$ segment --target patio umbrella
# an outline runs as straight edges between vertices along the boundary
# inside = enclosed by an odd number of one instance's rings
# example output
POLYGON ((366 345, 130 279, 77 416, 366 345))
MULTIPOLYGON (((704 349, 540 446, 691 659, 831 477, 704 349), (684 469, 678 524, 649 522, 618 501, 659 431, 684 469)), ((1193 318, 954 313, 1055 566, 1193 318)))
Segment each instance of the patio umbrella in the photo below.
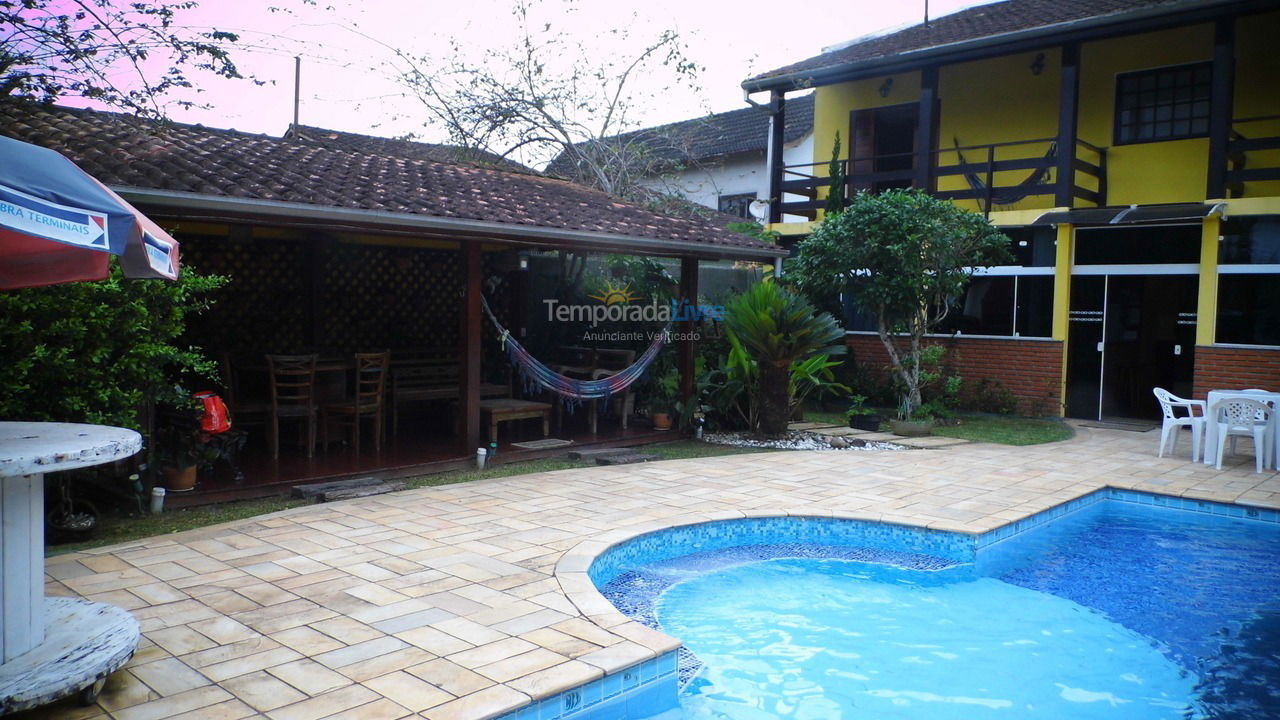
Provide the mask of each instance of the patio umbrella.
POLYGON ((58 152, 5 137, 0 137, 0 289, 11 289, 107 278, 109 254, 119 256, 126 277, 176 279, 178 271, 178 243, 131 205, 58 152))

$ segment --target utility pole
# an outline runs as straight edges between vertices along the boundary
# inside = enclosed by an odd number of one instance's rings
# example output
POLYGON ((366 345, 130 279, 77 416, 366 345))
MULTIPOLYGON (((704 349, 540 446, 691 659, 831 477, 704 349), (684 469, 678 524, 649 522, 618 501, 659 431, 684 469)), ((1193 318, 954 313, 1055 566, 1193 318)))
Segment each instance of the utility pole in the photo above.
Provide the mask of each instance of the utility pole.
POLYGON ((293 127, 296 129, 299 125, 300 88, 300 75, 301 61, 300 56, 295 56, 295 77, 293 107, 293 127))

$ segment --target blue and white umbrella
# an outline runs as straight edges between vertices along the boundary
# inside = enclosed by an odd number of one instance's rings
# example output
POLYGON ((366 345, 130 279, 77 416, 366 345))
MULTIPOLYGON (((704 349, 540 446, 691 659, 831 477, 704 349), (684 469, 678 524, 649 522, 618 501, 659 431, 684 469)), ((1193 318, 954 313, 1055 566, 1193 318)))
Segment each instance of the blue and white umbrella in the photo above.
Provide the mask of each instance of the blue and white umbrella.
POLYGON ((118 255, 126 277, 176 279, 178 272, 178 242, 123 199, 58 152, 5 137, 0 137, 0 289, 13 289, 78 281, 105 279, 109 273, 109 255, 118 255))

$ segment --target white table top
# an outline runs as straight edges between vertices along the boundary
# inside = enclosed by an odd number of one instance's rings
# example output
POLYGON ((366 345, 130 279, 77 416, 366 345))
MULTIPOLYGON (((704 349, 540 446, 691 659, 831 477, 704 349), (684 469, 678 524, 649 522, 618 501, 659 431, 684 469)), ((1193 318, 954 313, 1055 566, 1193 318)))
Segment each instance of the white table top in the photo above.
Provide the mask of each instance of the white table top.
POLYGON ((123 428, 86 424, 31 422, 0 422, 0 478, 40 474, 82 467, 95 466, 133 455, 142 449, 142 438, 137 432, 123 428))

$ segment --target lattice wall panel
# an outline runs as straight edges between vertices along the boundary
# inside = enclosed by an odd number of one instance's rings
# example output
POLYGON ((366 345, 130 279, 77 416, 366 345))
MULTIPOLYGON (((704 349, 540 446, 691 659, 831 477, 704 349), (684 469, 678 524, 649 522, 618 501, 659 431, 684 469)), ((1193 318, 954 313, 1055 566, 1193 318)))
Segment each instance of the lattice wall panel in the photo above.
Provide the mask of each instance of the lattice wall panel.
POLYGON ((310 343, 310 324, 308 286, 303 243, 278 241, 235 241, 222 237, 180 235, 182 264, 204 273, 228 276, 232 281, 217 293, 214 307, 189 323, 187 340, 216 354, 223 351, 262 353, 269 351, 288 352, 302 349, 310 343))
POLYGON ((318 345, 336 350, 354 351, 387 347, 394 349, 433 347, 455 347, 458 341, 458 299, 461 286, 457 253, 452 251, 329 243, 320 256, 318 299, 318 345))

